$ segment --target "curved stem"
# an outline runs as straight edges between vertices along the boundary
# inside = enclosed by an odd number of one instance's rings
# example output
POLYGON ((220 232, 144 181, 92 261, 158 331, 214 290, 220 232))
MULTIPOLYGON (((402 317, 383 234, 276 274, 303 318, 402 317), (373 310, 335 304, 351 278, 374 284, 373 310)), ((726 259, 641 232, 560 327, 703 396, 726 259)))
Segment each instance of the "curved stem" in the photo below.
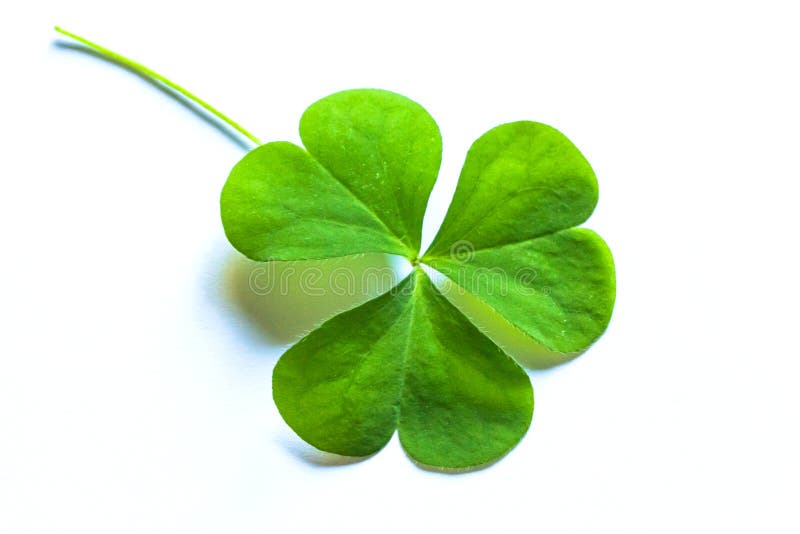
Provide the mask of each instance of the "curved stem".
POLYGON ((56 26, 55 30, 60 33, 75 40, 121 64, 132 69, 137 72, 152 79, 157 81, 180 94, 209 112, 258 145, 263 144, 254 135, 250 133, 237 123, 209 104, 187 90, 145 66, 140 64, 106 48, 68 31, 56 26))

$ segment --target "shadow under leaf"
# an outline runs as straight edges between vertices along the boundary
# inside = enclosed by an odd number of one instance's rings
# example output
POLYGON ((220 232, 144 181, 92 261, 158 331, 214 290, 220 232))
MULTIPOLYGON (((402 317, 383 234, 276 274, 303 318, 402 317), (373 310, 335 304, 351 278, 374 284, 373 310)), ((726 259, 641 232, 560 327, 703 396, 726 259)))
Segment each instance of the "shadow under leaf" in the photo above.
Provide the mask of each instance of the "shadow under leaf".
POLYGON ((223 276, 223 289, 227 298, 267 342, 278 345, 290 344, 313 330, 325 321, 341 312, 355 307, 391 289, 400 279, 394 267, 395 261, 392 256, 381 254, 368 254, 323 260, 272 262, 255 262, 237 254, 231 256, 224 269, 223 276))
POLYGON ((319 467, 330 467, 345 466, 359 463, 370 458, 375 455, 359 457, 344 456, 319 450, 295 436, 291 436, 280 440, 284 448, 291 454, 301 460, 311 465, 319 467))
POLYGON ((513 325, 494 309, 479 298, 443 276, 436 283, 448 300, 465 314, 478 328, 524 367, 536 370, 545 370, 569 362, 580 356, 583 352, 567 354, 552 351, 538 343, 513 325))

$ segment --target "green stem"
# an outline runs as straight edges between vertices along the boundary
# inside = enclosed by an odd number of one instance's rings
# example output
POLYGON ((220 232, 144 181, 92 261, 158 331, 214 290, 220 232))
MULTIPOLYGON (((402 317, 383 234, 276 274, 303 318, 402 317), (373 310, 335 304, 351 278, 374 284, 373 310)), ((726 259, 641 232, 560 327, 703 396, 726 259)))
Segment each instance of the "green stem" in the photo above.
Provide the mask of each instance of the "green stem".
POLYGON ((258 145, 263 144, 254 136, 237 123, 222 113, 206 102, 182 87, 150 69, 117 53, 61 28, 56 26, 56 31, 85 45, 95 51, 145 76, 157 81, 180 94, 209 112, 258 145))

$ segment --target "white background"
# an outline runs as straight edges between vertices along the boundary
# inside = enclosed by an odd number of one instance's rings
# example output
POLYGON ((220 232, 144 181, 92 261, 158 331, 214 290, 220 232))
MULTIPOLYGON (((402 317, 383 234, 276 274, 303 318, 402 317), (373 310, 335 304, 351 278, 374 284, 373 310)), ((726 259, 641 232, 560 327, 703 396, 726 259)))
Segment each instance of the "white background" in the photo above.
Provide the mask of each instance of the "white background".
POLYGON ((165 1, 11 3, 2 7, 2 120, 0 154, 2 256, 0 284, 0 533, 509 532, 799 532, 800 477, 797 222, 800 132, 797 16, 792 2, 486 2, 443 5, 432 2, 222 2, 175 5, 165 1), (577 144, 597 171, 602 198, 588 224, 611 244, 618 270, 618 299, 610 329, 585 355, 559 368, 530 372, 536 393, 534 424, 522 443, 500 462, 482 471, 451 475, 421 470, 406 458, 396 439, 372 459, 346 465, 305 445, 284 425, 271 400, 270 377, 277 358, 308 320, 279 300, 263 325, 236 300, 241 264, 224 237, 218 215, 218 193, 232 165, 245 153, 241 145, 135 75, 86 54, 55 46, 55 22, 130 56, 186 86, 267 140, 298 140, 297 122, 306 105, 336 90, 365 86, 392 89, 423 103, 441 126, 445 145, 442 171, 424 231, 429 241, 444 213, 468 144, 487 129, 502 122, 529 118, 557 126, 577 144))

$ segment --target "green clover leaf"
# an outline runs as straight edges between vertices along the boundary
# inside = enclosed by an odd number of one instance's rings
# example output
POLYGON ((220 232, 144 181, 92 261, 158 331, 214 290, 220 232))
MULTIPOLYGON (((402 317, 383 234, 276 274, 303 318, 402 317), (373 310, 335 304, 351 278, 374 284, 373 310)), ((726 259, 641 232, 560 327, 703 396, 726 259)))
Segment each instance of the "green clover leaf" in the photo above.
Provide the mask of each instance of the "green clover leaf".
POLYGON ((328 258, 367 252, 382 252, 415 257, 419 250, 422 220, 429 195, 437 176, 441 158, 441 138, 437 125, 423 108, 409 99, 387 91, 355 90, 338 93, 321 100, 308 108, 301 119, 300 133, 307 150, 286 142, 269 143, 252 150, 234 167, 223 189, 221 204, 222 219, 226 234, 233 246, 250 258, 258 260, 288 260, 328 258))
POLYGON ((56 30, 101 55, 164 86, 208 112, 257 145, 232 170, 220 196, 223 227, 232 245, 246 256, 259 261, 322 259, 374 252, 404 255, 415 267, 412 274, 387 293, 332 318, 301 339, 282 356, 273 371, 273 397, 283 418, 302 439, 322 450, 350 456, 367 456, 381 449, 396 430, 407 453, 418 462, 435 467, 460 468, 484 465, 502 456, 525 435, 532 419, 533 394, 528 374, 441 293, 418 264, 434 268, 488 306, 532 340, 558 353, 580 353, 607 328, 615 299, 615 272, 610 250, 595 232, 574 227, 586 221, 597 203, 597 181, 587 161, 566 137, 547 125, 525 121, 502 125, 481 136, 469 150, 450 208, 429 250, 420 257, 422 219, 440 166, 442 142, 437 124, 419 104, 392 92, 370 89, 344 91, 324 98, 308 108, 299 123, 303 148, 288 142, 261 143, 254 135, 200 98, 151 69, 57 26, 56 30))
MULTIPOLYGON (((523 437, 530 424, 534 404, 530 380, 522 368, 450 303, 418 265, 412 274, 391 291, 330 319, 283 354, 273 373, 273 396, 281 415, 302 439, 322 450, 349 456, 367 456, 382 448, 397 429, 406 452, 421 464, 449 468, 476 467, 501 457, 523 437)), ((582 351, 604 331, 610 318, 616 289, 612 256, 602 239, 590 230, 573 228, 587 219, 598 200, 595 173, 574 145, 556 129, 532 121, 501 125, 483 135, 471 146, 452 202, 438 235, 419 261, 438 270, 462 288, 480 298, 518 329, 551 350, 566 353, 582 351)), ((223 189, 220 208, 227 237, 238 250, 255 260, 292 260, 326 258, 368 252, 402 254, 417 264, 424 211, 440 165, 441 141, 437 125, 423 108, 405 97, 382 90, 361 89, 337 93, 312 104, 301 118, 300 133, 306 149, 285 142, 269 143, 252 150, 234 167, 223 189)))
POLYGON ((584 350, 604 331, 610 318, 615 296, 615 274, 611 253, 602 239, 591 230, 571 228, 588 219, 596 205, 598 193, 596 178, 589 164, 575 146, 560 132, 545 124, 524 121, 497 126, 476 140, 468 154, 450 207, 440 230, 422 260, 482 299, 515 326, 547 348, 561 353, 574 353, 584 350))
POLYGON ((289 349, 280 359, 273 373, 273 396, 281 414, 298 435, 319 449, 349 456, 365 456, 380 450, 398 428, 401 442, 410 456, 425 465, 454 468, 486 464, 513 447, 524 435, 530 423, 533 406, 532 387, 526 374, 516 363, 479 330, 438 291, 421 269, 417 269, 395 289, 333 318, 289 349))

